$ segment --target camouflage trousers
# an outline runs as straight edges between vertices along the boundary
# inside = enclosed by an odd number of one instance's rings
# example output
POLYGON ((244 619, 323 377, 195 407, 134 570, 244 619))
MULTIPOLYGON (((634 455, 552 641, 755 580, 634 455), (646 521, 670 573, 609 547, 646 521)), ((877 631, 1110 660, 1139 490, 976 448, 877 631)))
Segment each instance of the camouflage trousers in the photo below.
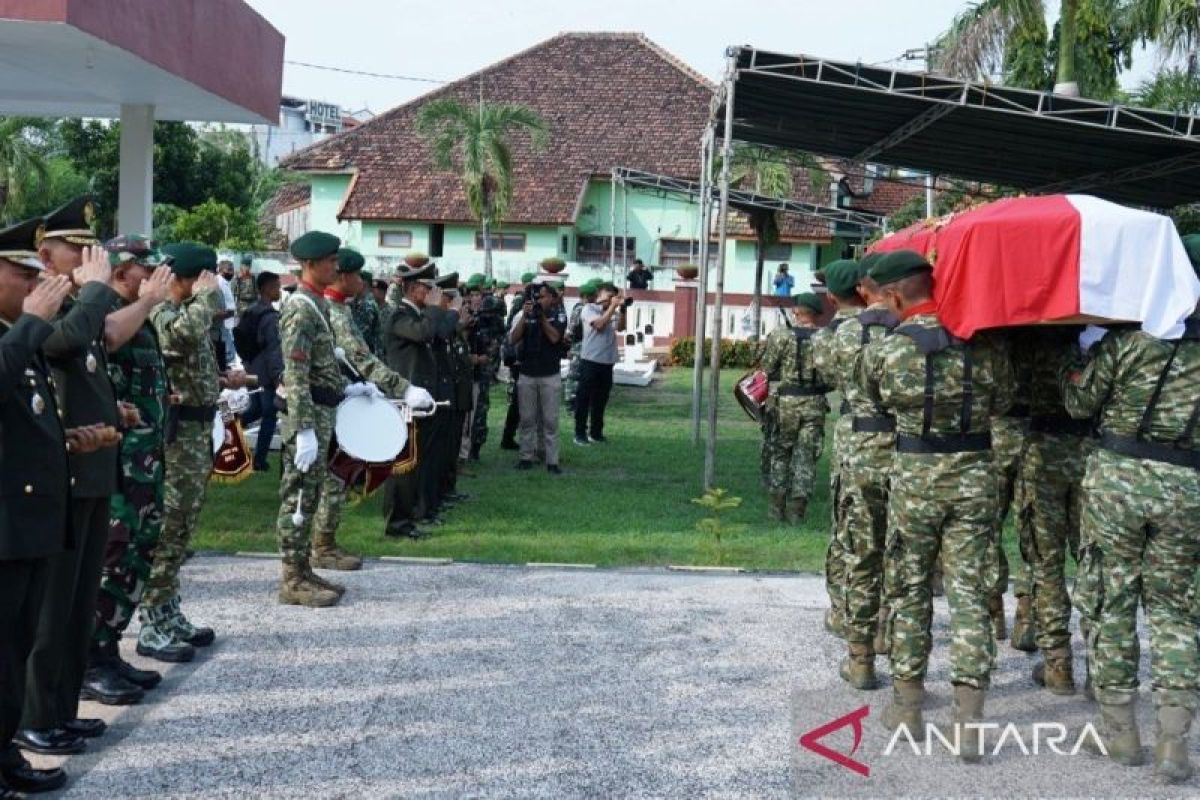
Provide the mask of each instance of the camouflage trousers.
MULTIPOLYGON (((282 427, 282 444, 281 457, 283 469, 279 490, 280 507, 276 523, 277 538, 283 562, 289 565, 301 565, 309 560, 312 534, 323 492, 327 484, 328 464, 327 455, 333 427, 336 409, 316 406, 316 417, 317 458, 306 473, 295 468, 296 440, 298 432, 290 419, 286 418, 282 427), (303 518, 298 526, 293 517, 298 508, 303 518)), ((342 503, 336 505, 339 515, 342 503)), ((333 514, 332 507, 326 514, 333 514)))
POLYGON ((846 570, 844 545, 838 534, 840 527, 840 516, 843 506, 844 482, 843 465, 845 454, 845 442, 851 434, 851 416, 842 414, 834 425, 829 465, 830 487, 831 528, 825 558, 825 568, 826 588, 830 601, 830 608, 840 615, 845 612, 845 590, 846 570))
MULTIPOLYGON (((890 474, 894 456, 894 435, 889 433, 851 433, 846 435, 839 472, 840 489, 834 514, 836 548, 830 550, 840 556, 841 582, 846 639, 850 643, 867 643, 873 641, 884 591, 883 553, 887 530, 887 509, 890 474)), ((827 553, 827 581, 830 558, 827 553)))
POLYGON ((330 470, 326 469, 320 492, 317 507, 312 519, 311 534, 313 543, 324 541, 331 543, 336 541, 336 534, 339 527, 349 491, 345 483, 330 470))
POLYGON ((824 397, 773 397, 768 403, 773 431, 769 439, 769 471, 766 488, 773 494, 783 494, 790 498, 807 500, 812 495, 815 479, 816 465, 823 447, 826 406, 824 397))
POLYGON ((951 627, 951 682, 986 690, 996 654, 987 601, 995 584, 997 568, 995 530, 996 504, 994 466, 990 452, 941 454, 896 454, 891 477, 885 562, 892 610, 888 624, 891 669, 894 679, 923 681, 932 645, 931 628, 933 611, 930 582, 934 561, 941 551, 951 627))
POLYGON ((1136 623, 1139 603, 1144 607, 1150 630, 1150 676, 1155 695, 1174 696, 1172 703, 1196 708, 1196 692, 1200 687, 1197 645, 1197 621, 1193 614, 1192 594, 1200 552, 1200 538, 1196 534, 1196 520, 1200 518, 1200 470, 1123 456, 1100 449, 1089 456, 1083 486, 1080 563, 1074 588, 1074 604, 1092 623, 1087 634, 1091 676, 1098 701, 1115 704, 1128 702, 1138 688, 1139 641, 1136 623))
POLYGON ((175 442, 165 444, 165 474, 163 523, 142 600, 144 606, 151 608, 164 605, 179 592, 179 572, 198 521, 213 464, 212 423, 204 421, 179 421, 175 442))
POLYGON ((1017 522, 1022 557, 1031 567, 1034 619, 1036 623, 1038 647, 1045 651, 1069 646, 1071 607, 1065 576, 1067 553, 1077 560, 1082 498, 1080 488, 1090 444, 1079 437, 1055 434, 1033 433, 1030 437, 1022 467, 1017 522))
POLYGON ((1027 420, 1009 417, 997 417, 992 420, 993 448, 998 488, 997 525, 997 553, 999 568, 994 594, 1002 595, 1007 592, 1011 576, 1014 596, 1020 597, 1031 594, 1030 565, 1022 549, 1022 562, 1011 569, 1003 544, 1003 537, 1006 520, 1014 506, 1020 508, 1020 477, 1027 435, 1027 420))
POLYGON ((475 409, 472 419, 471 438, 472 453, 478 453, 486 442, 488 437, 488 415, 490 408, 490 392, 493 381, 490 376, 477 379, 476 384, 477 389, 475 409))
POLYGON ((565 403, 572 408, 576 398, 580 377, 582 343, 571 344, 568 357, 569 361, 568 373, 563 382, 563 390, 565 403))

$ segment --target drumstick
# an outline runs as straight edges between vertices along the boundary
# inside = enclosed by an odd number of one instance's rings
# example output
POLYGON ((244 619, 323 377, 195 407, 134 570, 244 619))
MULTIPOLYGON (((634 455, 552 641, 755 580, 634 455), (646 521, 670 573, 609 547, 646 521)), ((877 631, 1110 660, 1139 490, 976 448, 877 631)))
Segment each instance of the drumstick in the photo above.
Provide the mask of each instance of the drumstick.
POLYGON ((304 516, 302 512, 303 494, 303 488, 301 487, 298 493, 297 507, 292 516, 292 523, 297 528, 301 528, 304 522, 304 516))
POLYGON ((350 363, 346 356, 346 351, 341 347, 335 347, 334 352, 335 356, 341 363, 344 366, 357 378, 359 382, 369 382, 365 376, 350 363))

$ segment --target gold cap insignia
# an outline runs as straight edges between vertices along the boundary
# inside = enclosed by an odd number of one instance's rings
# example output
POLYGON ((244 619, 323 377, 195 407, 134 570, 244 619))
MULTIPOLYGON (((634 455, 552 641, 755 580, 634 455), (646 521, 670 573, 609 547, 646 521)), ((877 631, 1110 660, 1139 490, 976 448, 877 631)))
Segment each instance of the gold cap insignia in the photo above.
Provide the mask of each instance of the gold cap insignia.
POLYGON ((95 204, 91 201, 89 201, 84 204, 83 211, 83 217, 85 222, 89 227, 93 224, 96 217, 95 204))
POLYGON ((34 248, 39 250, 45 238, 46 232, 46 228, 45 224, 40 224, 36 230, 34 236, 34 248))

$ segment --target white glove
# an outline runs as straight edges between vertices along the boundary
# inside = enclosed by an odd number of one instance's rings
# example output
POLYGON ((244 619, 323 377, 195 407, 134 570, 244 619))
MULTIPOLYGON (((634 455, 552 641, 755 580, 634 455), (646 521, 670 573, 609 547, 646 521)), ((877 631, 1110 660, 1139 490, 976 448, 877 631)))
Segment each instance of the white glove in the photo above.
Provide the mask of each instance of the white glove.
POLYGON ((1099 342, 1108 332, 1105 328, 1093 325, 1088 325, 1079 336, 1079 345, 1081 350, 1086 354, 1095 343, 1099 342))
POLYGON ((316 460, 318 452, 318 445, 314 429, 309 428, 300 431, 297 435, 294 462, 295 467, 302 472, 307 472, 316 460))
POLYGON ((405 392, 403 400, 406 404, 415 409, 423 409, 432 408, 435 403, 434 399, 428 391, 421 387, 411 384, 405 392))
POLYGON ((348 385, 344 391, 344 396, 348 398, 354 397, 385 398, 386 396, 374 383, 366 382, 358 382, 348 385))

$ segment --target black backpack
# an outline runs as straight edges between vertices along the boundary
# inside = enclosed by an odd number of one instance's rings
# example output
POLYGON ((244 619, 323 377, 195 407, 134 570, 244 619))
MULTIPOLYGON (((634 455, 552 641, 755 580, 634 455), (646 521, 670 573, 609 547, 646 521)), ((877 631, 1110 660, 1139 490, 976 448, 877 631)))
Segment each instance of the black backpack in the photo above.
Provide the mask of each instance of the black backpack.
POLYGON ((272 310, 258 307, 253 307, 245 312, 239 320, 233 331, 233 337, 236 351, 244 363, 250 363, 261 353, 262 349, 259 340, 258 331, 264 312, 272 310))

